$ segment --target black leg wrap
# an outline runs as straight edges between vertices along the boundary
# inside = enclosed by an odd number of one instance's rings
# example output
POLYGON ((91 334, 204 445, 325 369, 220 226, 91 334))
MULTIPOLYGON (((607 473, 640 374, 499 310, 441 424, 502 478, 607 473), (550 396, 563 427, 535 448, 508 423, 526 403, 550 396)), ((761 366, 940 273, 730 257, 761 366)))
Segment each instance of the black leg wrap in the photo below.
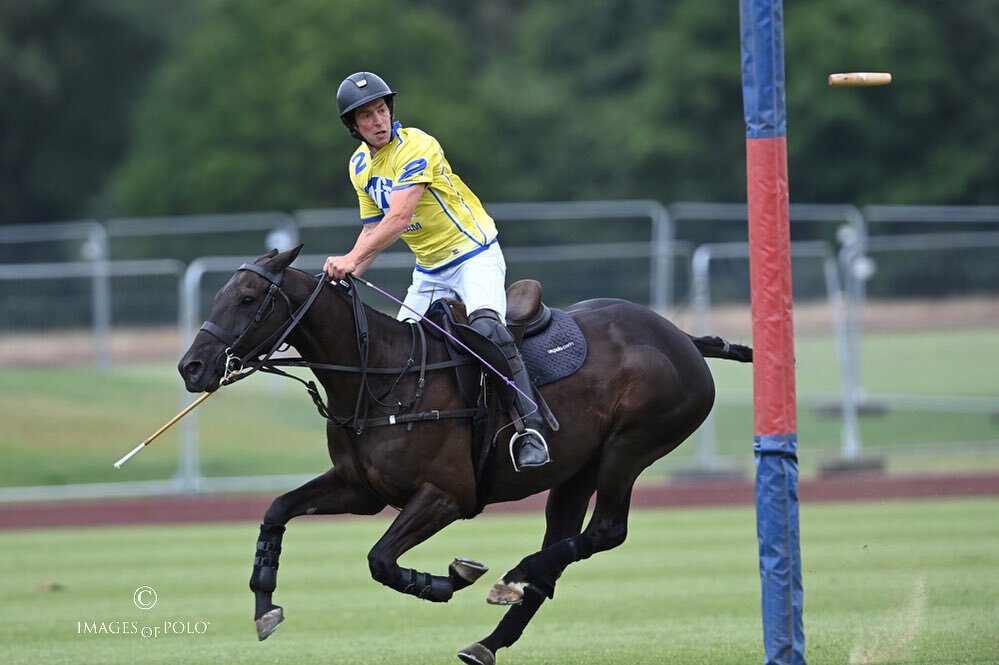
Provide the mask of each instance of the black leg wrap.
POLYGON ((282 525, 273 525, 261 524, 253 568, 249 583, 250 589, 255 592, 273 592, 276 587, 276 575, 279 564, 279 558, 281 551, 281 542, 286 527, 282 525))
POLYGON ((573 537, 562 540, 534 554, 525 557, 516 567, 524 574, 526 580, 535 585, 551 599, 554 594, 555 584, 560 574, 569 564, 590 557, 593 552, 593 546, 589 537, 582 533, 573 537))
POLYGON ((545 594, 530 584, 525 587, 523 601, 519 604, 511 606, 492 633, 480 643, 495 654, 498 649, 511 646, 520 638, 524 630, 541 606, 545 599, 545 594))
POLYGON ((433 575, 416 571, 412 569, 400 567, 391 581, 384 583, 389 587, 403 593, 434 602, 447 602, 453 596, 453 586, 447 577, 433 575))

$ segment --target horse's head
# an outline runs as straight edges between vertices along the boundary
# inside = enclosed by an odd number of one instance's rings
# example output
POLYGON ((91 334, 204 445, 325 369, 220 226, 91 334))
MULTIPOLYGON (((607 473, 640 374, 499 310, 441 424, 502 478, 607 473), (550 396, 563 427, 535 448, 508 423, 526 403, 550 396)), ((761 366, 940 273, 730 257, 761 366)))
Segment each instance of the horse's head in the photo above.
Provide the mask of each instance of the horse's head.
POLYGON ((192 344, 179 363, 178 369, 189 392, 215 391, 227 372, 240 369, 229 365, 254 358, 270 350, 270 346, 292 314, 292 305, 281 287, 285 270, 301 252, 302 244, 295 248, 281 253, 273 250, 250 264, 244 264, 217 294, 208 319, 202 326, 192 344))

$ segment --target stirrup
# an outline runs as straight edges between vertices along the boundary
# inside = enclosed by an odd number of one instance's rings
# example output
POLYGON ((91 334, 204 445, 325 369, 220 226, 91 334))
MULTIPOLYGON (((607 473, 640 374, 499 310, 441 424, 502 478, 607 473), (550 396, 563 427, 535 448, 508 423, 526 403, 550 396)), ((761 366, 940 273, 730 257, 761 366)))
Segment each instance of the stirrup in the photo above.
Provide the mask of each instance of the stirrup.
POLYGON ((545 460, 541 463, 527 468, 532 468, 538 466, 542 466, 552 461, 548 444, 544 436, 538 430, 531 428, 525 428, 523 431, 514 433, 509 442, 509 452, 514 470, 517 472, 521 471, 514 449, 514 446, 517 440, 525 436, 534 435, 537 440, 541 442, 545 455, 545 460))

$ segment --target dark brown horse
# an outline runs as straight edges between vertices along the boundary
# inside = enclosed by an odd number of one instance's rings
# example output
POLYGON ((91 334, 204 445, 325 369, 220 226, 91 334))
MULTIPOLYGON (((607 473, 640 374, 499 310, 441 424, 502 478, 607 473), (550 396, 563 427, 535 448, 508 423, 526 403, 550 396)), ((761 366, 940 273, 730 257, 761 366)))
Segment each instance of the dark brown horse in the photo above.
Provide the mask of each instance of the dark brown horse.
MULTIPOLYGON (((263 517, 250 584, 255 596, 258 637, 265 640, 283 620, 282 608, 272 603, 284 527, 293 517, 315 514, 374 514, 391 505, 401 511, 367 556, 372 578, 394 589, 431 601, 446 602, 455 591, 468 586, 487 570, 481 563, 458 558, 445 577, 399 567, 398 558, 454 521, 475 515, 484 504, 517 500, 550 489, 546 511, 547 527, 541 549, 523 559, 498 581, 488 596, 491 603, 512 605, 493 633, 457 654, 465 663, 494 664, 497 649, 513 645, 569 564, 620 545, 626 538, 631 490, 641 471, 677 447, 697 429, 713 406, 715 389, 705 356, 751 361, 751 350, 716 338, 693 338, 645 307, 621 300, 601 299, 578 303, 567 310, 586 338, 588 353, 578 372, 547 385, 540 391, 561 427, 547 433, 553 463, 516 472, 506 454, 498 454, 488 478, 484 479, 470 450, 473 426, 469 403, 460 388, 444 341, 358 303, 354 290, 338 284, 320 285, 318 278, 289 267, 300 248, 279 254, 275 251, 241 267, 217 295, 210 316, 178 366, 189 391, 214 391, 228 372, 257 366, 284 340, 297 350, 325 391, 328 451, 333 465, 326 473, 275 499, 263 517), (582 529, 590 499, 596 494, 595 506, 586 528, 582 529)), ((499 416, 494 426, 510 425, 508 417, 499 416)))

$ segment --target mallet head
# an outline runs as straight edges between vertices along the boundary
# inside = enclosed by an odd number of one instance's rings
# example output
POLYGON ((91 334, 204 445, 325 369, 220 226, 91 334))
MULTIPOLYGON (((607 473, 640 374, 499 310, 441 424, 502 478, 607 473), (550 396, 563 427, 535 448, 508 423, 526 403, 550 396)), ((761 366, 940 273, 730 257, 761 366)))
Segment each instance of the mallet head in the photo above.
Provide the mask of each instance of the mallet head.
POLYGON ((892 80, 891 74, 886 72, 851 72, 847 73, 838 73, 830 74, 828 78, 829 85, 833 87, 862 87, 881 86, 890 84, 892 80))

